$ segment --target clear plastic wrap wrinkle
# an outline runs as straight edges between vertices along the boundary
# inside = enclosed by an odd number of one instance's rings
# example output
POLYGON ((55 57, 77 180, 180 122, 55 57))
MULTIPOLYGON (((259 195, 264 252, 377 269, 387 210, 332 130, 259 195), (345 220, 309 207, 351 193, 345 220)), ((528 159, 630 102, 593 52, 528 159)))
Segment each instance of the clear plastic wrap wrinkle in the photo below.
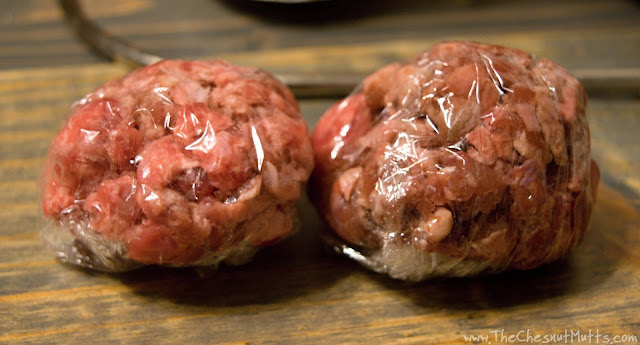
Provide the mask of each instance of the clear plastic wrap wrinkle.
POLYGON ((126 271, 148 264, 179 266, 214 266, 223 261, 232 264, 243 264, 261 247, 272 244, 292 233, 298 223, 294 205, 314 166, 313 156, 307 126, 299 114, 298 104, 287 87, 263 70, 236 66, 220 61, 172 61, 166 60, 134 71, 126 76, 110 81, 74 104, 70 118, 52 142, 42 174, 42 206, 44 214, 53 221, 41 233, 41 237, 62 261, 102 271, 126 271))
POLYGON ((438 276, 460 276, 511 269, 530 269, 558 259, 579 243, 588 225, 599 179, 598 166, 591 160, 589 130, 585 115, 586 97, 582 86, 566 70, 547 59, 534 57, 520 50, 469 42, 444 42, 407 62, 390 64, 367 77, 350 95, 327 110, 314 129, 312 144, 316 164, 309 186, 310 197, 333 230, 324 236, 336 250, 376 271, 386 273, 395 278, 415 281, 438 276))

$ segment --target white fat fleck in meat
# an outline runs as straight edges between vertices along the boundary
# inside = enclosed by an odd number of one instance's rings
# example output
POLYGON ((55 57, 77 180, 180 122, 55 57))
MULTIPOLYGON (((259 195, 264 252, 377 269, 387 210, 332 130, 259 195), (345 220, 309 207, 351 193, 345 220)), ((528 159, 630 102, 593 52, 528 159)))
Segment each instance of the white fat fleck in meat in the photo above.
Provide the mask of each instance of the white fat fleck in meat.
POLYGON ((446 208, 440 207, 428 218, 423 218, 417 228, 415 232, 424 232, 428 241, 432 243, 438 242, 445 238, 451 231, 453 226, 453 217, 450 211, 446 208))

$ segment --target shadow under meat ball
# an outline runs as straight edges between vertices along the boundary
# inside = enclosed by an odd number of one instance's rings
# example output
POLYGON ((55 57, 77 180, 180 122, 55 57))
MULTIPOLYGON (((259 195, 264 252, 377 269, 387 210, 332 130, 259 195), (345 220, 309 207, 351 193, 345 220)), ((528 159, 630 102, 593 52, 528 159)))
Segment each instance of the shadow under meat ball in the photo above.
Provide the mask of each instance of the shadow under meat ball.
POLYGON ((366 78, 352 94, 329 109, 317 124, 312 139, 316 165, 310 184, 310 196, 337 236, 327 236, 339 251, 378 271, 399 279, 420 280, 435 276, 459 276, 506 269, 530 269, 560 258, 580 241, 588 225, 599 179, 599 169, 590 156, 589 131, 585 115, 586 97, 582 86, 566 70, 547 59, 534 57, 520 50, 467 42, 449 42, 441 44, 407 62, 388 65, 366 78))
POLYGON ((272 244, 294 230, 294 205, 313 168, 313 159, 307 126, 300 115, 298 105, 289 89, 269 74, 259 69, 238 67, 221 61, 163 61, 109 82, 74 104, 71 117, 52 142, 43 173, 43 212, 54 222, 42 232, 44 239, 63 261, 105 271, 124 271, 146 264, 164 264, 180 266, 214 265, 223 260, 237 264, 246 262, 259 247, 272 244))

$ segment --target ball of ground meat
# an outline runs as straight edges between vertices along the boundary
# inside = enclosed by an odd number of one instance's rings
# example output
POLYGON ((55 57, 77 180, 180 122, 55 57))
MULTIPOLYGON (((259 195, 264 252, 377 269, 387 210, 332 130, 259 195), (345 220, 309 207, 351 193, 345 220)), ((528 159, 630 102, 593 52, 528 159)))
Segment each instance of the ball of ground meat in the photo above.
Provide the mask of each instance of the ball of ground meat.
POLYGON ((294 230, 294 205, 314 166, 307 126, 300 115, 298 104, 288 88, 269 74, 259 69, 238 67, 221 61, 167 61, 136 70, 125 76, 107 83, 74 104, 71 117, 52 142, 43 172, 43 192, 42 205, 45 216, 54 220, 45 238, 63 260, 107 271, 123 271, 145 264, 190 265, 214 265, 222 260, 240 263, 247 260, 255 249, 275 242, 294 230))
POLYGON ((599 169, 590 156, 589 131, 585 114, 586 97, 582 86, 566 70, 547 59, 538 59, 520 50, 467 42, 446 42, 405 63, 392 63, 366 78, 350 96, 330 108, 319 121, 312 137, 316 166, 310 182, 310 195, 334 232, 333 241, 337 250, 365 263, 369 267, 400 279, 419 280, 434 276, 459 276, 506 269, 530 269, 562 257, 581 240, 589 221, 599 179, 599 169))

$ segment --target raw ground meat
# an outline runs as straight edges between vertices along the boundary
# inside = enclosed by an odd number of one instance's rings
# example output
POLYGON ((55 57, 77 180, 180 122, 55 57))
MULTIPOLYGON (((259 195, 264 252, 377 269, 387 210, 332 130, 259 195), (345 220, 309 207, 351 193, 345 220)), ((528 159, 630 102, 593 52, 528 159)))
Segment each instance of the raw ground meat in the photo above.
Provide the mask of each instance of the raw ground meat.
POLYGON ((599 169, 590 156, 589 132, 585 115, 586 96, 582 86, 563 68, 546 59, 537 59, 519 50, 467 42, 449 42, 440 44, 409 62, 388 65, 365 79, 354 93, 328 110, 317 124, 312 139, 316 165, 310 186, 311 197, 339 239, 337 249, 375 269, 401 279, 418 280, 437 275, 466 275, 485 270, 530 269, 562 257, 581 240, 589 221, 599 179, 599 169))
POLYGON ((45 236, 63 259, 104 270, 125 270, 137 264, 212 265, 224 259, 244 257, 254 248, 272 244, 293 230, 294 204, 313 167, 313 157, 306 124, 300 116, 297 103, 289 89, 269 74, 259 69, 237 67, 221 61, 162 61, 107 83, 75 104, 70 119, 53 141, 43 172, 43 212, 56 222, 54 228, 73 235, 73 244, 62 244, 53 236, 45 236))

